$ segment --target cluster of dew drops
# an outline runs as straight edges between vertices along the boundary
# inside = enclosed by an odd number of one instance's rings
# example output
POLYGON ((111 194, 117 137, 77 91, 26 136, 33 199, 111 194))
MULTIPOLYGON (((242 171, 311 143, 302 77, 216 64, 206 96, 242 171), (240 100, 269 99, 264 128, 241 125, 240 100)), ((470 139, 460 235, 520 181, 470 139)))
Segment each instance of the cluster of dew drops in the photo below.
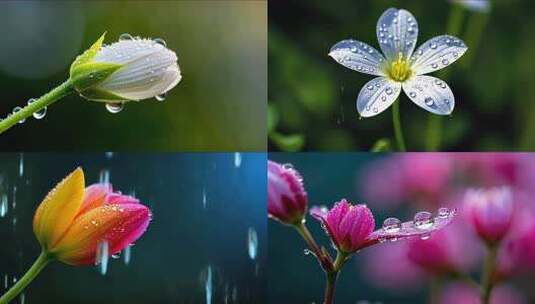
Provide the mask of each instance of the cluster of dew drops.
MULTIPOLYGON (((118 113, 122 111, 124 107, 124 102, 115 102, 113 103, 109 102, 111 103, 106 103, 105 106, 106 110, 111 113, 114 114, 118 113)), ((137 39, 128 33, 124 33, 119 36, 119 41, 124 41, 137 39)), ((156 43, 161 45, 165 47, 167 46, 166 41, 160 38, 155 38, 153 41, 156 43)), ((166 93, 164 93, 156 96, 155 97, 156 100, 161 102, 165 101, 166 97, 166 93)))
MULTIPOLYGON (((445 207, 443 207, 438 210, 436 218, 431 212, 423 211, 417 212, 414 217, 412 223, 413 227, 422 231, 431 230, 437 219, 446 219, 452 215, 454 215, 456 211, 455 208, 451 210, 445 207)), ((394 217, 390 217, 384 220, 382 228, 386 235, 398 233, 402 229, 403 223, 398 218, 394 217)), ((389 238, 384 237, 380 239, 380 242, 385 242, 386 240, 393 241, 397 241, 397 238, 393 237, 389 238)), ((423 240, 427 240, 430 236, 430 233, 424 233, 419 237, 423 240)))
MULTIPOLYGON (((38 120, 43 119, 46 115, 47 111, 47 107, 45 106, 32 114, 33 118, 38 120)), ((6 118, 10 117, 10 116, 15 114, 23 109, 22 107, 18 106, 17 106, 13 108, 12 112, 8 114, 6 118)), ((27 101, 27 105, 29 106, 30 105, 38 99, 32 98, 27 101)), ((19 119, 18 123, 21 124, 25 122, 27 118, 24 118, 20 120, 19 119)), ((4 119, 0 119, 1 122, 4 119)))

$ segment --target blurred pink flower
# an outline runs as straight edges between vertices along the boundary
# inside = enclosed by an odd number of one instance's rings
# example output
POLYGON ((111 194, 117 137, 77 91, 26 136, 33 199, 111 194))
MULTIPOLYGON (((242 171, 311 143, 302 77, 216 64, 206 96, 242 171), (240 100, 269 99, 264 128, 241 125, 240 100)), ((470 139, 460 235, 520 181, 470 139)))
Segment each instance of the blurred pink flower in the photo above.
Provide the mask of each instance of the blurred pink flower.
POLYGON ((404 292, 415 290, 422 286, 427 276, 422 272, 420 268, 414 264, 407 258, 407 254, 409 243, 403 242, 393 246, 389 243, 384 243, 370 248, 365 254, 364 273, 367 280, 373 285, 379 288, 384 288, 394 291, 404 292))
POLYGON ((412 221, 402 223, 398 218, 389 218, 384 221, 383 227, 373 232, 375 221, 373 215, 366 205, 352 205, 345 198, 336 203, 332 209, 313 207, 310 212, 312 216, 322 223, 328 235, 339 250, 346 253, 352 253, 369 246, 379 243, 388 241, 409 240, 420 238, 429 238, 431 234, 442 229, 451 223, 456 214, 456 210, 451 210, 443 208, 435 218, 430 212, 418 212, 412 221))
POLYGON ((476 262, 476 257, 477 251, 472 242, 472 238, 467 238, 463 230, 463 225, 456 221, 456 222, 442 230, 435 233, 432 238, 425 240, 414 240, 408 244, 407 256, 409 260, 421 269, 433 275, 453 275, 469 268, 476 262))
POLYGON ((502 240, 509 231, 512 223, 514 213, 513 196, 510 188, 506 187, 482 189, 471 189, 467 191, 464 200, 464 210, 472 226, 478 235, 489 244, 494 244, 502 240))
POLYGON ((307 208, 307 195, 303 185, 301 176, 297 171, 290 167, 285 165, 281 165, 272 161, 268 161, 268 216, 281 222, 287 224, 294 224, 302 221, 307 208))
POLYGON ((481 187, 486 187, 506 185, 512 185, 517 183, 519 171, 521 167, 521 155, 516 153, 455 153, 454 156, 460 175, 466 180, 471 183, 481 187))
MULTIPOLYGON (((481 304, 479 291, 475 287, 460 283, 452 283, 443 290, 439 303, 442 304, 481 304)), ((495 288, 492 293, 490 301, 490 304, 522 304, 526 303, 525 298, 517 291, 511 287, 502 285, 495 288)))
POLYGON ((366 169, 362 177, 362 189, 363 195, 367 200, 371 201, 380 206, 390 206, 391 207, 404 201, 408 201, 412 203, 416 203, 418 207, 428 206, 433 208, 437 207, 443 196, 448 193, 449 188, 448 184, 451 176, 452 168, 452 163, 448 154, 428 153, 408 153, 401 155, 396 155, 380 162, 374 164, 366 169))

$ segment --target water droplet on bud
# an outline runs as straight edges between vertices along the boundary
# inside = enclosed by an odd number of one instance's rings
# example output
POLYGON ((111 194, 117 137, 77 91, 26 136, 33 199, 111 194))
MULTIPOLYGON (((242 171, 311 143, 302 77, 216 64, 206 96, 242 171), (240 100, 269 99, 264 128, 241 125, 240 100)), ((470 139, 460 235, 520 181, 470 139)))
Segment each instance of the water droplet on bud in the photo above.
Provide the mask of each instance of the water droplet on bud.
POLYGON ((398 232, 401 228, 401 221, 398 219, 394 217, 389 217, 391 218, 387 218, 383 223, 383 230, 387 233, 393 233, 398 232))
POLYGON ((157 101, 161 101, 159 102, 165 101, 166 97, 166 93, 164 93, 162 94, 156 95, 155 98, 157 101))
POLYGON ((413 221, 413 225, 414 224, 416 228, 424 230, 427 229, 431 228, 433 224, 434 223, 433 218, 431 213, 426 211, 422 211, 415 214, 413 221))
POLYGON ((106 105, 105 106, 107 111, 113 114, 114 114, 118 113, 122 111, 124 107, 124 104, 122 103, 106 103, 106 105))
POLYGON ((120 35, 119 38, 120 41, 131 40, 133 40, 133 36, 128 33, 124 33, 120 35))

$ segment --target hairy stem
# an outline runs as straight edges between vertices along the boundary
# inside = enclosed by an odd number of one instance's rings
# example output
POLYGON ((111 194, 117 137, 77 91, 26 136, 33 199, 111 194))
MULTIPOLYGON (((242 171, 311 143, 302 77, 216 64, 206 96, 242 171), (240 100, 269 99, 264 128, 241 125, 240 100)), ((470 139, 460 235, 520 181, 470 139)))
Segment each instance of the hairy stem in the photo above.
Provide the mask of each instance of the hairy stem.
POLYGON ((394 129, 396 142, 398 147, 399 152, 405 152, 406 148, 404 139, 402 131, 400 116, 399 109, 399 100, 398 100, 394 102, 392 106, 393 122, 394 129))
POLYGON ((34 113, 48 106, 62 98, 74 92, 74 88, 69 79, 63 83, 38 99, 24 107, 19 111, 10 115, 4 119, 0 121, 0 134, 12 127, 12 126, 29 117, 34 113))
POLYGON ((483 267, 483 271, 481 281, 481 304, 489 304, 492 290, 494 286, 492 279, 493 274, 496 262, 497 252, 497 246, 489 245, 487 248, 487 253, 484 262, 483 267))
POLYGON ((16 297, 26 288, 28 284, 32 282, 33 280, 51 260, 49 256, 43 251, 31 267, 18 282, 5 293, 0 299, 0 304, 7 304, 16 297))
POLYGON ((324 304, 332 304, 334 300, 334 296, 337 278, 340 271, 347 258, 346 254, 339 251, 333 266, 333 270, 326 273, 326 284, 325 291, 324 304))
POLYGON ((293 225, 305 241, 310 249, 315 255, 324 271, 328 271, 333 268, 330 258, 324 254, 320 248, 317 244, 312 235, 306 226, 305 222, 300 222, 299 224, 293 225))

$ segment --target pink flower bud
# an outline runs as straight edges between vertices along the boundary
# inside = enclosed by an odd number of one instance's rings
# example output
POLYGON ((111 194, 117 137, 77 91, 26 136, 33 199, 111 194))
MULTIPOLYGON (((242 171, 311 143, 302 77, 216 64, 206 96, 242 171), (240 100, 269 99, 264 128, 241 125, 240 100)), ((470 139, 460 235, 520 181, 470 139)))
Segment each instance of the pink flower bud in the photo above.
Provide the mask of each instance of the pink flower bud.
POLYGON ((295 224, 302 221, 307 208, 307 195, 302 183, 302 179, 299 173, 291 167, 268 161, 268 216, 286 224, 295 224))
POLYGON ((465 211, 478 236, 490 244, 494 244, 498 242, 507 234, 510 229, 513 217, 514 211, 513 201, 510 189, 505 186, 500 188, 492 188, 484 190, 468 190, 465 195, 464 202, 465 211))
POLYGON ((366 242, 368 237, 373 231, 375 224, 373 216, 371 212, 366 205, 352 205, 343 199, 336 204, 327 214, 324 221, 325 227, 333 242, 340 251, 348 253, 355 252, 366 242))

